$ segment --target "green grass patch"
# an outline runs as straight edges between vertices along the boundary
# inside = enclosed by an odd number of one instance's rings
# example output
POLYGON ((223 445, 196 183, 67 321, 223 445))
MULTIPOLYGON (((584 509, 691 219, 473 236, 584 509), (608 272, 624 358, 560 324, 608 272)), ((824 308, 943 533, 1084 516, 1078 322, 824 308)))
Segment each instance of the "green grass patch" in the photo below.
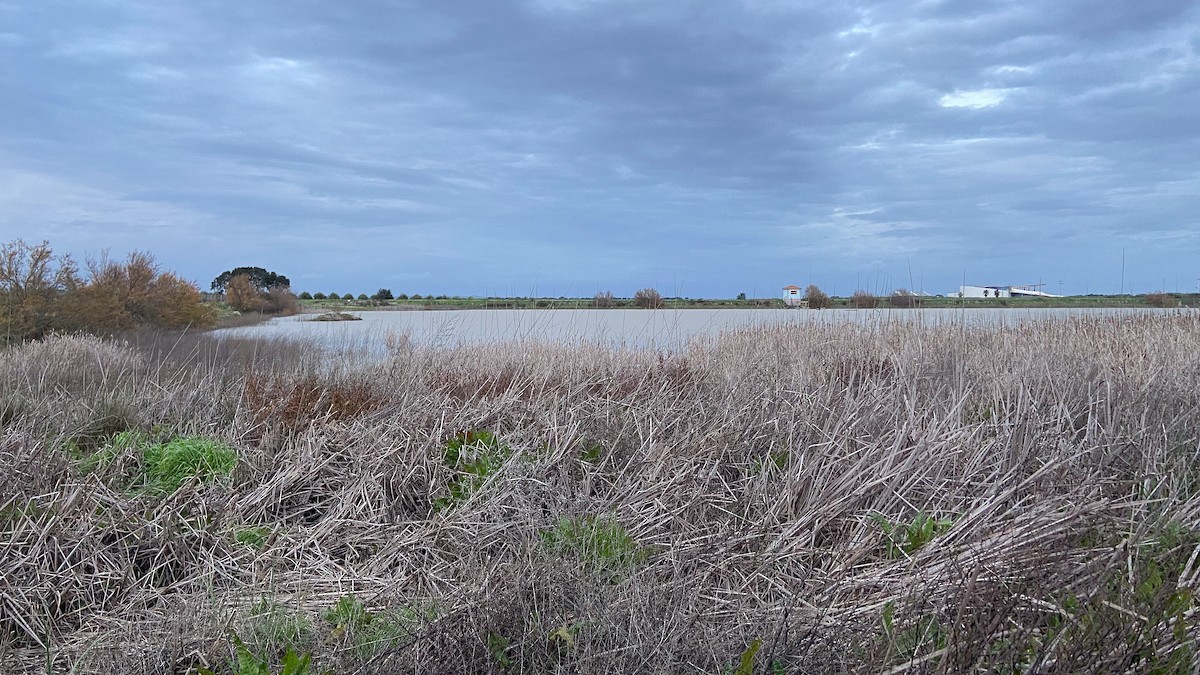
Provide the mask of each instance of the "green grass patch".
POLYGON ((271 649, 282 647, 292 647, 300 644, 309 639, 312 632, 312 622, 304 615, 290 611, 270 598, 263 598, 249 609, 248 624, 250 628, 250 636, 256 645, 271 649))
POLYGON ((194 478, 205 484, 231 475, 237 461, 237 453, 230 447, 218 441, 202 437, 177 437, 157 443, 139 429, 130 429, 114 434, 99 448, 89 453, 73 443, 68 445, 68 452, 77 458, 77 468, 85 474, 107 471, 129 455, 135 455, 141 462, 140 473, 129 487, 163 493, 172 492, 194 478))
POLYGON ((584 515, 562 519, 552 528, 541 533, 542 544, 550 550, 560 554, 576 555, 586 566, 595 570, 623 570, 635 567, 646 560, 646 552, 614 518, 584 515))
POLYGON ((233 540, 240 545, 257 550, 262 550, 265 546, 273 530, 265 526, 255 526, 236 529, 233 535, 233 540))
POLYGON ((237 454, 233 449, 217 441, 200 437, 179 437, 162 444, 149 445, 143 449, 146 485, 153 490, 164 492, 172 492, 194 477, 204 484, 231 474, 237 462, 237 454))
POLYGON ((334 606, 322 613, 322 619, 332 626, 330 636, 336 639, 345 638, 360 658, 368 658, 380 652, 398 647, 416 637, 424 626, 436 619, 436 611, 431 608, 396 607, 377 612, 368 611, 364 603, 353 595, 345 595, 334 606))

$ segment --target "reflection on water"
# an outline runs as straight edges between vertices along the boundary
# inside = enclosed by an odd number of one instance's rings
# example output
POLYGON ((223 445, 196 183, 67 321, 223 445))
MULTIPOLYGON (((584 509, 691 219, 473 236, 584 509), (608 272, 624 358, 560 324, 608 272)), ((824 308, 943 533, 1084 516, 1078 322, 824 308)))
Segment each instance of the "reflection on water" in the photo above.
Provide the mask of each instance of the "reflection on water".
POLYGON ((886 324, 890 322, 963 323, 970 325, 992 325, 1087 316, 1124 316, 1171 313, 1181 310, 1050 308, 1046 309, 984 308, 976 309, 840 309, 822 310, 776 309, 590 310, 470 310, 350 312, 361 317, 362 321, 328 322, 307 321, 313 314, 274 319, 264 324, 216 331, 220 336, 300 339, 331 348, 382 353, 387 340, 402 335, 416 344, 451 347, 458 344, 534 340, 569 344, 583 342, 619 346, 672 349, 695 337, 711 337, 729 329, 751 326, 826 323, 886 324))

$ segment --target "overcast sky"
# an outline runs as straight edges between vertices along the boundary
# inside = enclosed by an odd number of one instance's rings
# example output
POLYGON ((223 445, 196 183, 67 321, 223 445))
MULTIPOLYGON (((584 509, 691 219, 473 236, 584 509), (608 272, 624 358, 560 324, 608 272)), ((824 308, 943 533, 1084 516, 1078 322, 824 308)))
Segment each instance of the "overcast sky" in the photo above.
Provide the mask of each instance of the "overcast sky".
POLYGON ((0 239, 49 240, 56 251, 75 255, 141 250, 205 288, 221 270, 257 265, 291 277, 296 291, 589 296, 602 289, 624 297, 645 286, 688 297, 775 296, 782 285, 816 283, 833 294, 912 287, 943 294, 962 284, 1046 283, 1047 292, 1115 292, 1125 290, 1197 290, 1200 278, 1200 3, 1182 0, 1071 0, 850 2, 578 0, 309 1, 199 0, 0 0, 0 239))

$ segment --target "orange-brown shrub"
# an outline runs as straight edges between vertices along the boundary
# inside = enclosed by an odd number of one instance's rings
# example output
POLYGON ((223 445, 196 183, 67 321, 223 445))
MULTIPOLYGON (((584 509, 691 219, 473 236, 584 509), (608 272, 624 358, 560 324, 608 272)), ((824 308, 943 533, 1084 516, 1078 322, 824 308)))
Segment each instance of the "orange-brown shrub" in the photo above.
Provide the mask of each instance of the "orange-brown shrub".
POLYGON ((287 430, 300 430, 318 422, 352 420, 379 407, 385 401, 364 382, 325 382, 313 376, 294 378, 254 375, 247 378, 242 396, 256 424, 275 423, 287 430))

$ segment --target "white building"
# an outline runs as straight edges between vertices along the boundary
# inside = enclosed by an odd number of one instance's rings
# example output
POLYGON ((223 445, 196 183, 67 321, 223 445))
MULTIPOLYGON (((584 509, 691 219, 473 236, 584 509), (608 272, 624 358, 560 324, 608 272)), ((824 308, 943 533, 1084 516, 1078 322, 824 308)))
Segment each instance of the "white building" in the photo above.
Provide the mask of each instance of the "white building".
POLYGON ((1021 297, 1039 297, 1054 298, 1063 296, 1049 294, 1037 289, 1039 285, 1013 286, 983 286, 965 285, 960 287, 956 297, 969 298, 998 298, 1021 297))
POLYGON ((783 288, 785 305, 789 307, 808 307, 808 301, 804 299, 803 289, 794 285, 789 285, 783 288))

